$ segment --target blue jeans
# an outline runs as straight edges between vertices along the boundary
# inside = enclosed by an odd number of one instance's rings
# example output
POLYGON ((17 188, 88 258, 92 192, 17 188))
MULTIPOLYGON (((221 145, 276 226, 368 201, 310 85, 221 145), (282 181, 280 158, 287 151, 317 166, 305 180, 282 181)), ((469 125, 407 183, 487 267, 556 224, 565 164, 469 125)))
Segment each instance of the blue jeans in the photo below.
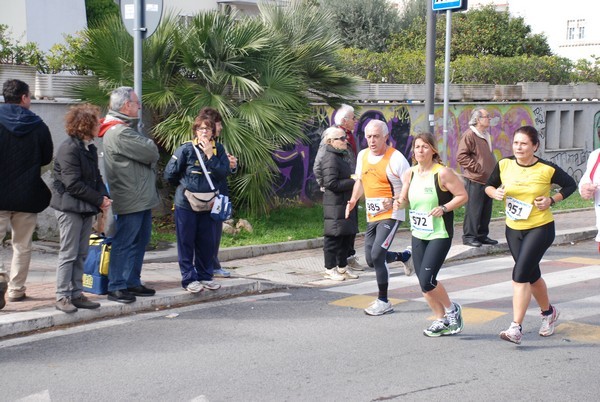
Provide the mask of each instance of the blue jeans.
POLYGON ((128 288, 136 287, 141 285, 141 271, 146 248, 151 238, 152 222, 151 209, 139 212, 119 215, 116 218, 116 231, 112 241, 111 254, 109 268, 109 278, 108 291, 111 292, 128 288))

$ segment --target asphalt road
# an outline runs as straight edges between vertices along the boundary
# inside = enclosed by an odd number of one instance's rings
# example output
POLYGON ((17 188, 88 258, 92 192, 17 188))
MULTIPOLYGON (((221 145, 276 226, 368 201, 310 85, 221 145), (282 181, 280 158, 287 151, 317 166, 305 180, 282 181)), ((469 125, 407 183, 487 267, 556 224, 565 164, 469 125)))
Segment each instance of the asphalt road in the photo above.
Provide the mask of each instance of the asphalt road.
POLYGON ((524 324, 526 334, 520 347, 500 340, 498 335, 511 321, 510 263, 500 255, 450 264, 440 276, 451 295, 465 306, 465 330, 459 335, 433 339, 422 336, 432 317, 426 304, 421 301, 415 279, 393 270, 390 294, 396 304, 394 313, 379 317, 366 316, 359 307, 373 299, 376 289, 372 272, 354 283, 327 289, 291 288, 285 292, 251 296, 126 317, 0 342, 1 401, 128 401, 149 400, 172 401, 283 401, 490 400, 595 400, 600 391, 596 368, 600 359, 600 303, 597 299, 600 263, 596 243, 589 241, 574 245, 551 248, 542 267, 550 289, 551 300, 559 306, 564 318, 551 338, 538 337, 539 319, 534 305, 524 324))

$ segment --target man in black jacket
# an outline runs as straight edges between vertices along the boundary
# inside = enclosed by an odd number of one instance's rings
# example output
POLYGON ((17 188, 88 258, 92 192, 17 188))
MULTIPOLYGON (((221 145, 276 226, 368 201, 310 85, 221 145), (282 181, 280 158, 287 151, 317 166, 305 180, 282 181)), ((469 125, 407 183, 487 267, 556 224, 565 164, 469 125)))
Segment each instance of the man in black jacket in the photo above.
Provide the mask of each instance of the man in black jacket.
POLYGON ((0 173, 0 236, 4 238, 10 224, 13 252, 9 279, 4 262, 4 257, 0 255, 0 310, 5 304, 5 294, 8 290, 8 300, 12 302, 22 301, 26 298, 25 286, 31 258, 32 238, 37 222, 37 214, 47 208, 52 195, 41 177, 41 167, 50 163, 53 155, 53 146, 50 131, 41 118, 29 110, 31 102, 29 88, 25 82, 15 79, 6 81, 3 85, 3 96, 6 104, 0 105, 0 173))

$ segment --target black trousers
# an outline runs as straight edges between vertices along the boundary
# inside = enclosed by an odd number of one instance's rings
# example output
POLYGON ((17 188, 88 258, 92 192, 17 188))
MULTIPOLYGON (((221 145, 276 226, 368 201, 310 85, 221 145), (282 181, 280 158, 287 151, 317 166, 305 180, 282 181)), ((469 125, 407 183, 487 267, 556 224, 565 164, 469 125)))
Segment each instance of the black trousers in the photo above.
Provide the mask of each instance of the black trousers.
POLYGON ((324 262, 327 269, 338 267, 343 268, 347 266, 348 251, 351 246, 351 243, 355 236, 356 235, 344 235, 340 236, 324 236, 324 262))
POLYGON ((468 194, 468 201, 466 205, 465 216, 463 226, 463 241, 470 240, 482 240, 489 236, 489 224, 492 212, 493 200, 484 192, 485 185, 466 179, 466 190, 468 194))

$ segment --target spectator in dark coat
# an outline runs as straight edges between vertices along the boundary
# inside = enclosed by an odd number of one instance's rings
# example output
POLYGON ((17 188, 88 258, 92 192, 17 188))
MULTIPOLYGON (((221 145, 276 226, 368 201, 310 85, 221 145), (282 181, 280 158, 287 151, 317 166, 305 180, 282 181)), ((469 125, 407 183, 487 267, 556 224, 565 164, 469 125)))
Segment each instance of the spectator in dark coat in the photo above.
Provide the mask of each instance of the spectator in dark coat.
MULTIPOLYGON (((341 128, 331 127, 324 131, 325 147, 325 153, 322 160, 323 186, 325 190, 323 198, 324 226, 324 256, 326 272, 324 278, 340 281, 347 279, 357 279, 358 275, 354 274, 347 265, 348 250, 352 247, 352 239, 358 231, 357 217, 345 218, 346 203, 350 200, 354 184, 353 173, 349 158, 347 138, 346 134, 341 128)), ((352 213, 357 214, 356 209, 352 213)))
POLYGON ((12 229, 12 239, 13 255, 9 279, 8 270, 4 265, 4 258, 0 250, 0 310, 5 306, 5 294, 8 290, 8 301, 19 302, 26 298, 25 286, 31 258, 32 238, 37 222, 37 214, 42 211, 49 205, 51 193, 41 177, 41 167, 52 162, 53 144, 49 129, 39 116, 29 110, 31 102, 29 87, 24 81, 10 79, 3 84, 3 96, 6 104, 0 106, 0 173, 0 238, 4 237, 10 225, 12 229))
POLYGON ((89 300, 82 292, 82 281, 84 264, 89 248, 89 240, 94 216, 112 204, 99 170, 97 149, 93 143, 98 134, 100 125, 99 120, 100 109, 91 105, 78 105, 70 109, 65 118, 68 138, 62 143, 57 152, 54 165, 54 179, 50 206, 55 209, 60 231, 60 249, 58 254, 56 308, 66 313, 74 313, 78 308, 89 309, 99 308, 100 304, 89 300))

